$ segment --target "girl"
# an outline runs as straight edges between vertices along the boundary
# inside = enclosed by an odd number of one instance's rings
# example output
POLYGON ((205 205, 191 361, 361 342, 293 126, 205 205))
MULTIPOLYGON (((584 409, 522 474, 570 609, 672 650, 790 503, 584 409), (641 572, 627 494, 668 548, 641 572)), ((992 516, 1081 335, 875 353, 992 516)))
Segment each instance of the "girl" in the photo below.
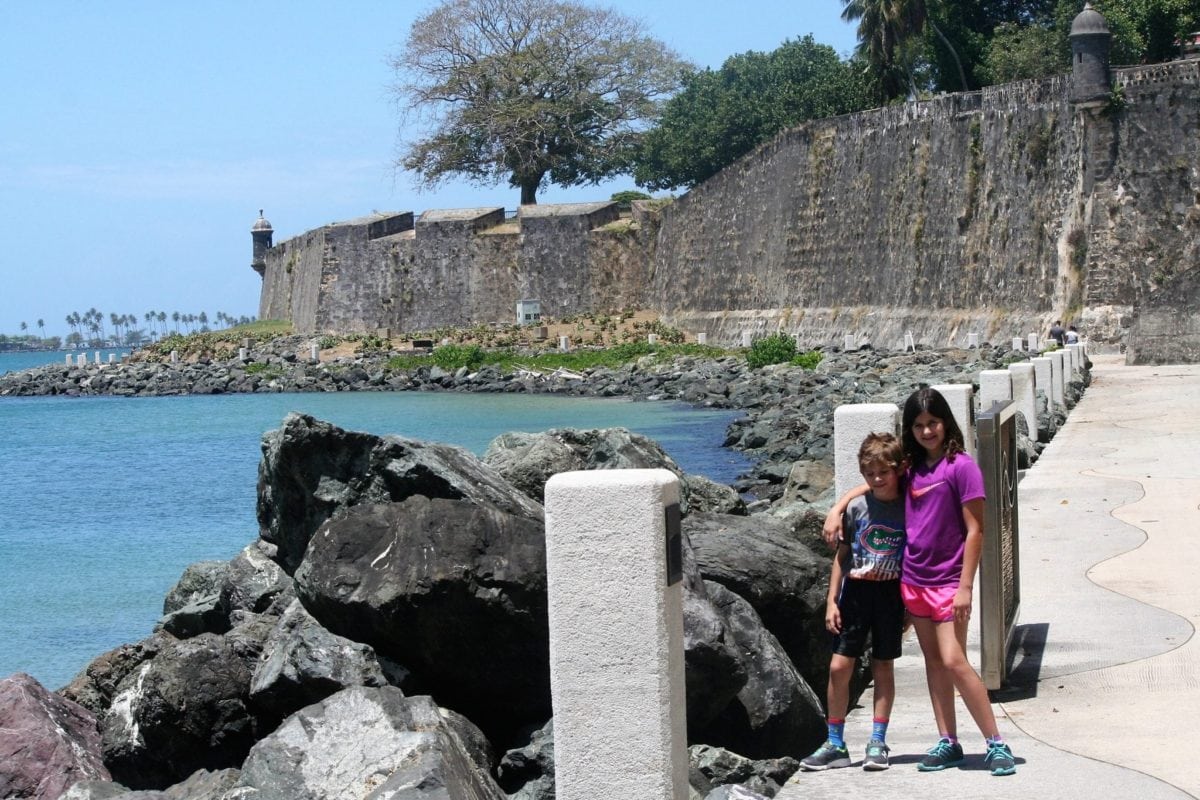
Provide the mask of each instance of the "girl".
MULTIPOLYGON (((965 657, 965 641, 972 604, 972 587, 982 550, 984 492, 982 474, 973 459, 964 452, 963 436, 943 395, 928 387, 912 394, 904 404, 902 440, 909 467, 904 495, 907 537, 902 566, 901 594, 916 631, 925 662, 928 688, 940 738, 917 767, 921 771, 936 771, 960 764, 965 757, 958 741, 954 694, 956 689, 987 742, 985 762, 993 775, 1014 775, 1016 767, 1009 746, 1002 741, 983 682, 965 657)), ((826 542, 840 538, 841 517, 847 502, 866 491, 866 486, 851 491, 831 509, 824 528, 826 542)))

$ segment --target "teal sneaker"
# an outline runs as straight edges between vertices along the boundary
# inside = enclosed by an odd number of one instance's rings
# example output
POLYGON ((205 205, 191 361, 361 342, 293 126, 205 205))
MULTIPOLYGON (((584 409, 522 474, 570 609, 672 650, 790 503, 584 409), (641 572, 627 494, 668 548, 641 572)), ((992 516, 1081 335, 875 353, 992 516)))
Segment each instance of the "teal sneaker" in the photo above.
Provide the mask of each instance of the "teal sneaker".
POLYGON ((965 758, 961 745, 957 743, 951 743, 949 739, 943 738, 928 751, 926 756, 918 765, 918 771, 938 771, 961 764, 965 758))
POLYGON ((800 762, 801 769, 808 771, 817 771, 850 766, 851 760, 847 749, 844 745, 839 747, 826 740, 815 752, 800 762))
POLYGON ((1015 774, 1016 770, 1015 762, 1010 749, 1006 743, 1000 742, 994 742, 989 744, 987 753, 985 757, 985 762, 993 776, 1005 776, 1015 774))

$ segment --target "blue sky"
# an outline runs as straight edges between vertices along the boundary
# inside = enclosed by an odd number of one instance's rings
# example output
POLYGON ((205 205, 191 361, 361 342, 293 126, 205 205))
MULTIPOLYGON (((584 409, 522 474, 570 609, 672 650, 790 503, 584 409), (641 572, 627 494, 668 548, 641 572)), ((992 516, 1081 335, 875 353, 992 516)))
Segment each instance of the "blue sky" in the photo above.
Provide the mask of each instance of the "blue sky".
MULTIPOLYGON (((270 0, 234 2, 3 0, 0 11, 0 333, 19 334, 19 323, 45 319, 47 335, 66 335, 65 315, 95 307, 102 312, 141 316, 147 311, 255 315, 261 279, 249 268, 252 225, 263 207, 279 241, 322 225, 376 211, 517 205, 516 189, 453 183, 422 193, 409 175, 392 168, 399 138, 399 113, 389 89, 394 79, 387 57, 399 50, 413 20, 437 3, 363 0, 342 3, 270 0)), ((854 30, 840 20, 840 0, 756 0, 744 4, 698 0, 621 0, 606 4, 644 21, 651 33, 699 66, 718 67, 729 54, 769 49, 807 34, 845 54, 854 47, 854 30)), ((613 191, 635 188, 630 178, 598 186, 542 190, 539 202, 605 200, 613 191)))

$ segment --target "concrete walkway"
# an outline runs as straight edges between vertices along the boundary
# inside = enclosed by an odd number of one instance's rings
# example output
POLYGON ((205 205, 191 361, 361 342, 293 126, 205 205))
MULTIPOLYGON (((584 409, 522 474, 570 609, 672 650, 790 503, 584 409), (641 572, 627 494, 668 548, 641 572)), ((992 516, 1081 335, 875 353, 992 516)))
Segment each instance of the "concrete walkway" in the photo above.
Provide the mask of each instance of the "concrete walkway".
MULTIPOLYGON (((936 738, 919 649, 911 634, 897 668, 897 699, 889 734, 893 767, 884 773, 867 773, 856 767, 820 773, 797 773, 778 796, 782 800, 816 800, 869 792, 872 797, 1021 798, 1200 798, 1200 769, 1193 764, 1193 729, 1200 721, 1200 644, 1194 634, 1200 619, 1200 366, 1125 367, 1120 356, 1096 356, 1092 384, 1066 424, 1019 485, 1021 605, 1009 686, 994 695, 994 711, 1018 761, 1018 774, 997 779, 984 771, 982 738, 959 702, 959 734, 968 755, 964 767, 931 774, 917 772, 915 764, 936 738)), ((870 732, 870 690, 847 720, 847 741, 859 758, 870 732)), ((972 631, 971 656, 977 665, 977 631, 972 631)))

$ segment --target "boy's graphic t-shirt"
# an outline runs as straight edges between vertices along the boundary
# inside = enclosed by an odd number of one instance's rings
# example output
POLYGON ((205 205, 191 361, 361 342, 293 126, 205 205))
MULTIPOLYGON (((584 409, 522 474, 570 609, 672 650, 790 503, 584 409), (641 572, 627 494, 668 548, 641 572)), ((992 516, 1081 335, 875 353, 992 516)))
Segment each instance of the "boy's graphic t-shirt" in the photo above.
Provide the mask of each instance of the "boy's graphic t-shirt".
POLYGON ((909 470, 905 503, 908 536, 903 562, 903 579, 905 583, 922 587, 948 586, 960 582, 966 534, 962 505, 968 501, 985 497, 982 474, 976 462, 965 452, 955 455, 953 462, 944 457, 932 466, 922 464, 909 470))
POLYGON ((849 579, 876 581, 897 580, 901 575, 901 562, 905 547, 905 507, 902 498, 891 501, 880 501, 869 493, 852 500, 846 508, 843 521, 843 541, 851 546, 850 563, 845 573, 849 579))

